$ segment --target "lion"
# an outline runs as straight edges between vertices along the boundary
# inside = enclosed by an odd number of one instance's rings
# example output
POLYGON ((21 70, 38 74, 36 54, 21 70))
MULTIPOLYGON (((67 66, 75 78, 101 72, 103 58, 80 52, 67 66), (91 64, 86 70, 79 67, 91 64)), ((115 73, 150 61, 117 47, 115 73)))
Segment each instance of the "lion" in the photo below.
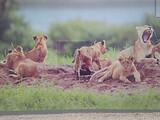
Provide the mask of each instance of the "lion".
POLYGON ((136 84, 137 83, 141 82, 140 74, 137 70, 134 64, 134 58, 133 56, 127 57, 123 56, 119 56, 118 60, 116 60, 109 66, 105 70, 101 69, 101 70, 94 73, 91 77, 89 81, 91 82, 94 78, 95 79, 99 78, 98 83, 102 82, 107 79, 111 78, 116 79, 118 79, 125 83, 131 83, 127 77, 131 76, 132 75, 134 76, 135 80, 136 84), (104 73, 102 74, 99 73, 104 73))
POLYGON ((146 56, 150 55, 152 51, 153 47, 152 42, 151 44, 151 40, 150 40, 153 35, 153 31, 154 31, 152 27, 147 25, 143 25, 145 26, 137 26, 136 28, 138 35, 138 39, 133 46, 130 47, 121 51, 118 55, 119 56, 123 55, 124 56, 128 57, 129 56, 134 55, 135 61, 138 62, 144 61, 145 62, 150 62, 157 63, 157 60, 153 58, 146 58, 146 56))
POLYGON ((75 53, 74 54, 74 58, 73 62, 75 63, 74 67, 75 65, 75 73, 77 74, 77 78, 79 81, 80 77, 80 71, 83 66, 86 68, 84 69, 88 69, 88 70, 93 72, 91 66, 92 68, 92 63, 94 62, 98 65, 98 69, 101 69, 100 59, 100 55, 103 54, 107 53, 106 52, 106 49, 105 40, 100 41, 102 42, 94 42, 94 45, 88 46, 84 46, 79 49, 76 49, 75 53))
POLYGON ((160 43, 159 43, 153 47, 151 55, 151 58, 154 58, 158 60, 159 62, 160 58, 160 43))
MULTIPOLYGON (((89 75, 93 74, 93 71, 98 71, 99 69, 98 65, 94 62, 93 62, 91 66, 91 72, 88 67, 87 69, 87 65, 86 67, 85 64, 82 65, 80 71, 80 75, 89 75)), ((102 68, 103 68, 112 64, 112 60, 110 58, 106 58, 104 59, 100 59, 100 64, 102 68)))
POLYGON ((30 59, 36 62, 43 62, 45 58, 46 57, 48 52, 47 49, 46 43, 47 39, 47 36, 45 35, 41 36, 34 36, 33 39, 35 42, 35 47, 31 50, 29 51, 25 54, 26 58, 30 59))
POLYGON ((0 63, 1 68, 2 67, 5 67, 9 69, 10 75, 9 73, 9 77, 17 78, 32 77, 38 77, 38 70, 37 63, 29 59, 26 59, 26 57, 23 51, 23 48, 20 46, 16 46, 18 47, 9 50, 8 53, 6 60, 6 62, 4 62, 0 63))

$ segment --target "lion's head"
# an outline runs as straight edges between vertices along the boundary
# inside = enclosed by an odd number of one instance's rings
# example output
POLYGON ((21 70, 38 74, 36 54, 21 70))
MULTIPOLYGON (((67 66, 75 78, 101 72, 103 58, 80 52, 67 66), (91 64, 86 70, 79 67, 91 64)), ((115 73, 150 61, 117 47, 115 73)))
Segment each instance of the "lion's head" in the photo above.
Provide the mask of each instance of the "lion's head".
POLYGON ((24 51, 23 53, 23 48, 21 46, 17 46, 16 48, 9 49, 8 52, 7 59, 10 59, 10 61, 17 61, 17 60, 25 58, 24 51))
POLYGON ((153 35, 153 31, 154 31, 152 27, 152 26, 145 25, 143 26, 137 26, 136 29, 138 33, 138 36, 141 41, 141 42, 146 43, 148 42, 153 35))
POLYGON ((35 47, 37 47, 39 45, 46 45, 46 43, 47 39, 48 39, 46 35, 42 35, 44 36, 34 36, 33 39, 35 42, 35 47))
POLYGON ((106 52, 106 47, 105 40, 101 40, 103 41, 97 42, 95 40, 94 44, 95 46, 99 46, 100 48, 100 52, 103 54, 107 53, 106 52))
POLYGON ((128 57, 120 56, 118 59, 121 64, 125 70, 129 70, 133 67, 134 57, 132 56, 128 57))

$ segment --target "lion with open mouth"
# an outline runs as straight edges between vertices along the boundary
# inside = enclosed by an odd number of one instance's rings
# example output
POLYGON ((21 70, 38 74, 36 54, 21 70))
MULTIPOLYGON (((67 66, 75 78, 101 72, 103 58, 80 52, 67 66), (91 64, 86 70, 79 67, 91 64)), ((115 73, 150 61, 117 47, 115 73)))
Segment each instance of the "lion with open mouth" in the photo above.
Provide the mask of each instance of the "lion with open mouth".
POLYGON ((154 30, 153 29, 151 26, 145 25, 143 26, 137 26, 136 28, 138 35, 138 39, 133 46, 130 47, 121 51, 118 56, 122 56, 120 55, 127 56, 134 55, 135 61, 138 62, 144 61, 145 62, 150 62, 157 63, 157 60, 153 58, 146 58, 146 56, 150 55, 152 51, 153 47, 152 42, 151 44, 151 40, 150 40, 153 35, 154 30))

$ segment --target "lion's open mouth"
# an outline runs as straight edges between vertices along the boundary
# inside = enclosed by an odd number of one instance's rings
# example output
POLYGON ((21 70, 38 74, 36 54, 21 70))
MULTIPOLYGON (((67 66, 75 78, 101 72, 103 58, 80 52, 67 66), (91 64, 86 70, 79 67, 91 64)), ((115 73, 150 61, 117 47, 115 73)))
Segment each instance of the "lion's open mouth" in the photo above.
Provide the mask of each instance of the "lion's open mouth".
POLYGON ((148 29, 144 31, 142 37, 144 43, 146 43, 149 39, 152 32, 150 29, 148 29))

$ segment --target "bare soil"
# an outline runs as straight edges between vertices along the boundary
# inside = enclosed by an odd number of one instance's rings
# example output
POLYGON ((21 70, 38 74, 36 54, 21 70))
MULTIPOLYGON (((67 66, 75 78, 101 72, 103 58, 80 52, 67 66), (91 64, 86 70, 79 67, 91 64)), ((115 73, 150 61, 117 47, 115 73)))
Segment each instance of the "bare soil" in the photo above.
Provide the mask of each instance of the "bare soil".
POLYGON ((23 83, 27 85, 35 85, 42 84, 42 83, 46 85, 54 85, 54 86, 63 90, 68 90, 77 87, 81 87, 85 89, 90 89, 97 92, 105 92, 107 91, 111 93, 114 93, 121 90, 125 90, 129 91, 138 90, 138 91, 143 90, 141 91, 145 90, 144 88, 152 87, 153 88, 160 88, 160 65, 151 63, 137 63, 136 66, 141 75, 142 81, 142 82, 137 84, 134 82, 134 78, 131 76, 129 79, 133 82, 130 84, 126 84, 122 82, 119 80, 112 80, 114 79, 107 80, 102 83, 97 83, 97 79, 96 81, 92 81, 89 85, 88 82, 90 75, 82 75, 80 80, 77 80, 76 78, 76 74, 74 73, 74 69, 73 65, 54 65, 50 64, 38 63, 39 72, 41 77, 42 78, 35 79, 37 78, 25 78, 21 80, 16 80, 12 78, 9 78, 7 74, 8 74, 6 69, 4 69, 0 68, 0 85, 6 85, 12 83, 12 84, 16 84, 23 83))

